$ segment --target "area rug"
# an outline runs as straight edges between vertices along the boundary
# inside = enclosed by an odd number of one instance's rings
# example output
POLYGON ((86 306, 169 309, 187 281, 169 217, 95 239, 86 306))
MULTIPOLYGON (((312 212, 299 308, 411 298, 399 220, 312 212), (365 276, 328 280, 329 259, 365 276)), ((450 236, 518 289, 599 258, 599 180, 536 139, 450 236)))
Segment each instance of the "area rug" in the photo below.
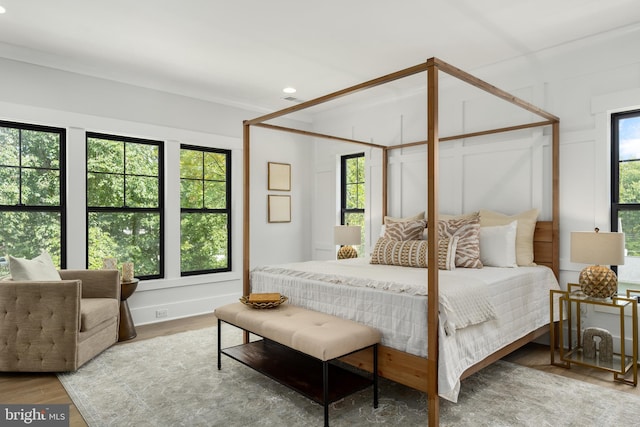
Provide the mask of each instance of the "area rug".
MULTIPOLYGON (((292 426, 322 426, 323 411, 321 406, 223 355, 221 371, 217 370, 216 331, 215 327, 114 346, 73 373, 59 375, 60 380, 89 426, 292 426)), ((601 426, 628 425, 640 419, 640 398, 630 394, 539 371, 503 361, 499 361, 463 381, 459 401, 455 404, 442 400, 440 407, 440 426, 601 426)), ((366 426, 377 424, 396 426, 427 426, 426 394, 383 379, 380 384, 380 401, 378 409, 373 409, 371 387, 330 405, 330 422, 332 426, 366 426)), ((223 346, 241 343, 241 335, 229 326, 223 326, 223 346)))

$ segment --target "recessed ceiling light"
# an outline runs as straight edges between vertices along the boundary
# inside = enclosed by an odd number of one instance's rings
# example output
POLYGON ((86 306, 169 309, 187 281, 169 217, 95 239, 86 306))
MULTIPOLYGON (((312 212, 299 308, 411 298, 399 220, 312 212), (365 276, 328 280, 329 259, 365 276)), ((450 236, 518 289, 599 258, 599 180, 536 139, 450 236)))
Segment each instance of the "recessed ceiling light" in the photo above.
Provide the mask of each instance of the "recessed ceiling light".
POLYGON ((0 6, 0 14, 4 14, 6 11, 6 9, 4 7, 0 6))
POLYGON ((287 87, 283 89, 283 92, 288 94, 292 94, 296 92, 296 89, 292 87, 287 87))

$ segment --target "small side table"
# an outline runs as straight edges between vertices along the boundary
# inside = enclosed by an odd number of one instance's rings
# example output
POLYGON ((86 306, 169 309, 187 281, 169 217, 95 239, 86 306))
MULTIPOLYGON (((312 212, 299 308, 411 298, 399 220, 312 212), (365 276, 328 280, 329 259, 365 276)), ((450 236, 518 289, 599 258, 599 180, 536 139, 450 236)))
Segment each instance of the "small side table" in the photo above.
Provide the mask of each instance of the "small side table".
POLYGON ((637 299, 629 297, 630 292, 638 291, 627 291, 627 298, 615 295, 611 298, 605 299, 591 298, 581 292, 578 284, 568 283, 568 291, 550 290, 550 348, 551 364, 567 368, 574 364, 609 372, 613 373, 614 380, 637 387, 638 379, 638 318, 637 299), (600 306, 617 313, 619 318, 620 354, 614 354, 611 359, 601 358, 598 350, 595 355, 587 354, 584 345, 584 339, 583 322, 581 310, 582 305, 600 306), (631 315, 631 335, 625 332, 625 315, 631 315), (554 307, 557 303, 559 310, 559 318, 555 320, 554 307), (559 350, 560 362, 555 361, 555 350, 559 350), (631 342, 631 352, 625 344, 629 338, 631 342), (556 327, 553 323, 558 320, 557 332, 559 336, 556 341, 556 327), (631 379, 624 379, 627 373, 631 373, 631 379), (568 334, 567 341, 563 336, 568 334))
POLYGON ((135 278, 131 281, 121 283, 120 319, 118 341, 120 342, 129 340, 135 338, 137 334, 131 315, 127 300, 135 291, 139 283, 139 279, 135 278))

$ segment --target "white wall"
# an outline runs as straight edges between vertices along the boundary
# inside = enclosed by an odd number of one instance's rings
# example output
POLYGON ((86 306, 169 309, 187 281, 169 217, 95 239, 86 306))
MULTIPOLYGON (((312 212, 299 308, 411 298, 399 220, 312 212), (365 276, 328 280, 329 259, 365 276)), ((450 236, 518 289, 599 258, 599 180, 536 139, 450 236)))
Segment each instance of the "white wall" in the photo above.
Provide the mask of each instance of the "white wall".
POLYGON ((309 137, 301 137, 291 133, 278 132, 258 127, 252 127, 251 136, 251 202, 251 229, 250 234, 251 240, 250 267, 263 265, 310 260, 310 233, 311 215, 312 211, 309 207, 312 199, 309 181, 311 176, 309 172, 312 166, 312 156, 313 144, 309 137), (267 189, 267 162, 291 164, 291 191, 276 191, 267 189), (269 223, 267 211, 267 195, 282 195, 291 197, 291 223, 269 223))
MULTIPOLYGON (((86 253, 85 166, 85 131, 99 132, 165 141, 166 216, 165 227, 165 279, 142 281, 129 301, 134 323, 140 324, 158 321, 155 310, 167 310, 168 318, 178 318, 211 311, 218 305, 237 300, 242 292, 242 202, 243 198, 242 121, 259 116, 264 112, 244 110, 190 98, 10 60, 0 59, 0 120, 55 126, 67 129, 67 156, 68 268, 85 268, 86 253), (232 150, 232 272, 184 277, 180 277, 179 182, 179 143, 228 149, 232 150)), ((259 139, 265 139, 267 144, 254 143, 253 164, 254 193, 264 192, 267 161, 289 162, 293 165, 294 221, 290 224, 265 226, 266 216, 259 206, 254 219, 256 262, 295 261, 309 257, 308 219, 306 183, 310 149, 293 146, 291 137, 278 138, 277 144, 273 135, 262 136, 258 132, 259 139)), ((300 128, 306 123, 295 123, 300 128)))

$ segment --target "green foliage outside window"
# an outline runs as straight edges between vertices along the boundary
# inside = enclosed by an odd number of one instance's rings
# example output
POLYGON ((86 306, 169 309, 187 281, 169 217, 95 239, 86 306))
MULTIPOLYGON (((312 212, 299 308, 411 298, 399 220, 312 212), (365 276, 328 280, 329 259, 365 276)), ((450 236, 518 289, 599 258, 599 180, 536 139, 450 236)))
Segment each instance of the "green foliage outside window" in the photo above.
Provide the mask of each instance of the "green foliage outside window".
POLYGON ((619 197, 620 203, 640 203, 640 160, 621 162, 619 165, 619 197))
MULTIPOLYGON (((116 257, 120 262, 133 261, 137 277, 162 277, 162 150, 159 142, 87 133, 87 186, 88 268, 100 269, 105 257, 116 257)), ((6 255, 33 258, 44 249, 50 253, 55 264, 62 268, 64 212, 62 179, 63 175, 64 130, 0 122, 0 244, 0 276, 7 272, 6 255)), ((231 270, 230 247, 230 151, 182 148, 180 157, 181 209, 181 267, 183 273, 193 273, 231 270)))
POLYGON ((62 267, 62 242, 63 212, 61 189, 61 176, 64 176, 61 164, 61 157, 64 141, 64 130, 3 122, 0 126, 0 233, 0 275, 6 273, 6 258, 9 254, 18 257, 34 258, 43 250, 49 252, 56 266, 62 267))
POLYGON ((623 204, 635 204, 640 203, 640 160, 621 162, 619 165, 619 181, 620 209, 618 216, 622 225, 622 230, 625 234, 626 247, 628 256, 640 256, 640 210, 625 210, 623 204))
POLYGON ((618 199, 617 208, 618 218, 625 236, 627 256, 640 257, 640 134, 640 111, 624 113, 618 119, 614 118, 613 122, 617 127, 613 144, 617 144, 618 180, 618 199))
POLYGON ((181 274, 190 274, 219 271, 227 271, 231 270, 230 251, 230 210, 229 206, 230 196, 230 151, 207 149, 199 147, 182 146, 180 158, 181 240, 181 274))
POLYGON ((346 181, 345 185, 346 191, 346 209, 365 209, 365 179, 364 156, 346 158, 346 181))
POLYGON ((88 263, 90 269, 101 269, 104 257, 115 257, 120 262, 133 261, 137 277, 160 277, 162 273, 161 260, 162 255, 161 184, 161 143, 93 134, 87 134, 87 204, 89 212, 88 217, 88 263))

